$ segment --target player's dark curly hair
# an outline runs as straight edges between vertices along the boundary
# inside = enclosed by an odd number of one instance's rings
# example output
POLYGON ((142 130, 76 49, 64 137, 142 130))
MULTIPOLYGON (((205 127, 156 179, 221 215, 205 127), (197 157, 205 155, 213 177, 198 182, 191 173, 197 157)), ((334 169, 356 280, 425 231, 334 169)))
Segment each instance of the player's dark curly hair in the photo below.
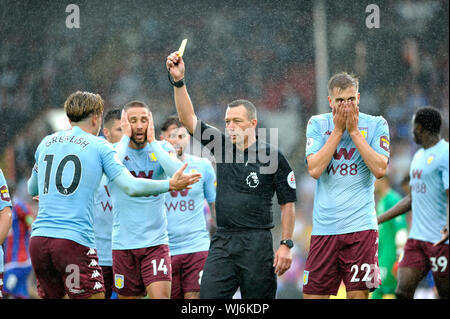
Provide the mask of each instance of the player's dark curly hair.
POLYGON ((179 120, 178 116, 176 115, 171 115, 164 121, 161 127, 161 131, 164 132, 166 132, 169 127, 173 125, 176 125, 176 127, 181 127, 183 126, 179 120))
POLYGON ((442 117, 440 113, 436 108, 432 107, 422 107, 417 110, 414 116, 414 123, 420 124, 424 129, 431 133, 435 134, 439 134, 440 132, 442 121, 442 117))
POLYGON ((109 110, 104 116, 103 125, 109 127, 110 123, 111 123, 115 120, 120 120, 121 118, 121 109, 119 108, 114 108, 116 109, 109 110))

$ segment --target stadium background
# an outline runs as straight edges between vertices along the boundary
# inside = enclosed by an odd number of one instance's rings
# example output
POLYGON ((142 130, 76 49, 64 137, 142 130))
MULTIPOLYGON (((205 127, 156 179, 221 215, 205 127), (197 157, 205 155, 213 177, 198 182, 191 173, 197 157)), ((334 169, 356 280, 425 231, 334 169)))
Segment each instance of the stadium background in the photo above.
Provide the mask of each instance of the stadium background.
MULTIPOLYGON (((445 119, 442 134, 448 141, 449 125, 448 2, 435 0, 363 1, 194 1, 20 1, 0 0, 0 165, 9 181, 17 185, 16 195, 30 202, 25 186, 34 162, 34 151, 41 139, 56 128, 50 111, 61 110, 66 97, 77 89, 100 93, 105 100, 107 110, 133 99, 140 99, 150 104, 157 126, 168 115, 174 113, 173 91, 168 81, 165 66, 166 55, 177 49, 183 37, 189 39, 185 54, 188 88, 199 117, 223 129, 223 117, 227 103, 240 97, 253 101, 258 110, 259 127, 278 127, 279 146, 287 156, 296 173, 298 196, 295 235, 294 261, 290 270, 279 279, 278 298, 301 298, 302 272, 308 248, 315 181, 307 174, 304 163, 305 127, 309 117, 329 107, 317 103, 317 56, 314 35, 314 10, 319 3, 325 20, 327 75, 344 70, 358 75, 360 79, 361 112, 384 116, 390 125, 391 153, 389 172, 394 187, 401 192, 400 183, 407 174, 411 157, 416 147, 410 136, 410 117, 419 106, 432 105, 441 110, 445 119), (80 7, 80 28, 67 29, 65 22, 68 15, 64 10, 72 2, 80 7), (367 28, 368 4, 376 4, 380 10, 380 28, 367 28)), ((276 226, 274 230, 274 248, 278 245, 280 234, 278 206, 274 205, 276 226)))

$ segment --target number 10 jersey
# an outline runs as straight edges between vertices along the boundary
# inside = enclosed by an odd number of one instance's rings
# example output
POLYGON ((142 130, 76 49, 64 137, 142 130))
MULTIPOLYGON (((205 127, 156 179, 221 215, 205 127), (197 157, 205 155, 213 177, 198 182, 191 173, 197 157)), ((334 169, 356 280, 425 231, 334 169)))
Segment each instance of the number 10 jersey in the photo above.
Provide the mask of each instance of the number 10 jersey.
POLYGON ((38 174, 39 208, 37 218, 33 223, 31 236, 39 236, 68 239, 76 242, 81 245, 91 248, 95 248, 95 238, 93 228, 93 212, 94 196, 104 172, 111 181, 123 172, 125 167, 118 159, 116 151, 106 140, 85 132, 75 125, 72 129, 55 133, 44 138, 39 145, 35 153, 35 165, 32 174, 38 174))

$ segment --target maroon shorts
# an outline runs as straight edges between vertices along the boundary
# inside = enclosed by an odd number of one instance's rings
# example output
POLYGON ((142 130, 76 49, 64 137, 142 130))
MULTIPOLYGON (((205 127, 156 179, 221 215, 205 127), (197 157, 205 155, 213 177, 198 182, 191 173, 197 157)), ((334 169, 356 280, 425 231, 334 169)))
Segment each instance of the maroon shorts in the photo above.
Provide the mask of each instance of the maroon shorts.
POLYGON ((159 281, 171 281, 172 277, 171 264, 171 259, 168 245, 163 245, 144 248, 125 250, 112 250, 113 262, 114 285, 113 290, 123 296, 146 296, 146 289, 151 283, 159 281))
POLYGON ((403 257, 399 263, 399 267, 416 268, 422 270, 424 274, 428 273, 431 269, 433 277, 449 277, 449 267, 448 263, 449 259, 449 244, 443 244, 433 247, 432 243, 409 238, 405 245, 403 257))
POLYGON ((98 263, 98 258, 96 250, 79 244, 73 241, 66 239, 35 236, 30 239, 29 247, 32 264, 37 280, 37 290, 40 297, 45 298, 62 298, 66 294, 71 298, 78 299, 91 297, 91 295, 105 291, 102 270, 98 263))
POLYGON ((208 255, 208 251, 201 251, 198 252, 171 256, 172 266, 172 275, 171 298, 174 299, 184 299, 184 292, 200 292, 200 281, 204 265, 208 255))
POLYGON ((307 294, 320 295, 336 295, 342 280, 344 282, 347 291, 364 290, 374 291, 381 283, 378 261, 378 231, 374 230, 366 230, 352 233, 337 235, 311 235, 311 241, 310 248, 305 267, 303 279, 303 292, 307 294))

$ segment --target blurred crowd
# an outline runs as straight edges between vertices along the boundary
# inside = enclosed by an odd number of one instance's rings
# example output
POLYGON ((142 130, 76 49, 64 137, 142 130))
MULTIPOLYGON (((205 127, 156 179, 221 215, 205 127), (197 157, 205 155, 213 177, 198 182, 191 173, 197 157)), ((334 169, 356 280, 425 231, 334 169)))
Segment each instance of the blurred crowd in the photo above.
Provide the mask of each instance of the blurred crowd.
MULTIPOLYGON (((16 196, 30 202, 24 186, 34 163, 34 150, 43 137, 53 130, 46 118, 48 110, 61 109, 67 96, 78 89, 99 93, 104 98, 106 110, 136 99, 142 100, 150 105, 157 126, 169 115, 175 112, 172 89, 168 81, 165 60, 168 54, 177 49, 183 38, 189 39, 184 58, 187 66, 186 79, 194 105, 200 118, 222 128, 226 104, 235 99, 242 98, 251 100, 258 109, 259 127, 278 128, 279 146, 287 156, 296 173, 298 196, 293 267, 279 281, 279 298, 301 298, 302 273, 309 243, 315 182, 305 170, 304 156, 306 123, 311 115, 317 114, 313 32, 313 1, 256 2, 242 1, 172 3, 168 1, 80 1, 80 29, 68 29, 65 24, 67 4, 48 1, 36 2, 1 0, 0 34, 0 164, 8 179, 17 184, 16 196)), ((365 22, 367 15, 365 9, 369 2, 326 1, 328 58, 330 75, 344 70, 360 77, 361 112, 384 116, 389 123, 391 138, 391 157, 389 171, 393 187, 401 192, 400 184, 408 173, 411 156, 417 148, 410 135, 411 114, 419 107, 431 105, 441 110, 444 120, 442 135, 448 141, 449 116, 448 1, 389 1, 376 1, 380 9, 380 28, 367 28, 365 22)), ((278 245, 280 230, 278 224, 274 230, 274 245, 278 245)), ((275 221, 279 213, 275 207, 275 221)))

